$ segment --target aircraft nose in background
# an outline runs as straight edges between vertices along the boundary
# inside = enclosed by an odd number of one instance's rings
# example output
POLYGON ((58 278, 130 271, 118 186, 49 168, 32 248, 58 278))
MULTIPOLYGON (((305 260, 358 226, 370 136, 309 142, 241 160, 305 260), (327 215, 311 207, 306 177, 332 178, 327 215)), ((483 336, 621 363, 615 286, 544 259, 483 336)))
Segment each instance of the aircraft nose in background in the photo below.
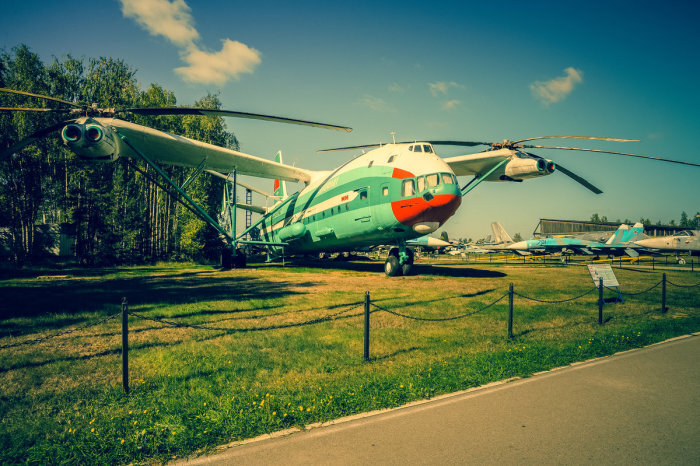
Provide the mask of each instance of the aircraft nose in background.
POLYGON ((508 249, 517 250, 523 250, 527 249, 527 242, 525 241, 520 241, 507 246, 508 249))

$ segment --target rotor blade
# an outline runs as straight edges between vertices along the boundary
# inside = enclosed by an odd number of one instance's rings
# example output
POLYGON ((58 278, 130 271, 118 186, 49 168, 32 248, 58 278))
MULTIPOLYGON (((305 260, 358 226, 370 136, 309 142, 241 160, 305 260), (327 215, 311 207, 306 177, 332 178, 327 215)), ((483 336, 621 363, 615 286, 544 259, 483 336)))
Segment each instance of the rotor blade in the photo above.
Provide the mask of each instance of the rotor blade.
POLYGON ((429 140, 428 143, 435 145, 441 145, 464 146, 474 146, 485 145, 489 146, 493 143, 484 142, 470 141, 463 141, 441 140, 429 140))
POLYGON ((67 113, 71 111, 66 109, 42 108, 20 108, 4 107, 0 107, 0 111, 9 112, 17 111, 36 112, 46 112, 63 113, 67 113))
POLYGON ((271 121, 285 123, 302 125, 322 128, 349 132, 353 130, 347 127, 290 118, 259 114, 217 109, 209 109, 182 107, 165 107, 163 108, 127 108, 118 110, 117 112, 128 112, 146 115, 192 115, 211 116, 215 117, 224 116, 271 121))
POLYGON ((357 149, 362 149, 379 147, 385 145, 387 145, 386 144, 379 144, 372 144, 366 145, 350 146, 346 147, 336 148, 318 150, 315 152, 320 153, 348 150, 357 149))
MULTIPOLYGON (((601 194, 603 190, 601 190, 583 178, 560 165, 558 162, 555 162, 557 170, 564 174, 585 187, 596 194, 601 194)), ((544 159, 541 157, 531 153, 526 153, 529 155, 537 159, 544 159)))
POLYGON ((519 147, 526 148, 534 148, 553 149, 568 150, 585 151, 618 155, 621 155, 633 157, 643 158, 661 161, 686 165, 700 167, 700 164, 698 164, 670 159, 648 156, 618 152, 601 150, 592 149, 576 148, 569 147, 547 146, 527 145, 523 145, 519 147))
POLYGON ((10 147, 0 152, 0 162, 6 158, 38 140, 46 136, 52 132, 60 129, 66 125, 75 122, 77 119, 70 119, 40 130, 32 134, 10 147))
POLYGON ((5 88, 0 88, 0 92, 4 92, 11 93, 28 96, 61 103, 67 105, 78 108, 84 108, 84 106, 80 105, 58 98, 41 95, 31 93, 23 91, 16 90, 5 88))
POLYGON ((635 139, 610 138, 606 137, 577 136, 568 135, 562 136, 545 136, 528 138, 515 141, 512 142, 512 144, 517 144, 521 142, 534 140, 541 139, 574 139, 597 140, 609 141, 626 142, 639 142, 639 140, 635 139))
MULTIPOLYGON (((426 142, 435 145, 443 145, 466 146, 472 146, 485 145, 489 146, 492 144, 486 142, 464 141, 438 140, 414 140, 412 141, 404 141, 393 143, 395 144, 409 144, 421 142, 426 142)), ((362 149, 378 147, 385 145, 392 144, 392 143, 379 143, 377 144, 361 145, 327 149, 317 150, 318 153, 356 149, 362 149)))

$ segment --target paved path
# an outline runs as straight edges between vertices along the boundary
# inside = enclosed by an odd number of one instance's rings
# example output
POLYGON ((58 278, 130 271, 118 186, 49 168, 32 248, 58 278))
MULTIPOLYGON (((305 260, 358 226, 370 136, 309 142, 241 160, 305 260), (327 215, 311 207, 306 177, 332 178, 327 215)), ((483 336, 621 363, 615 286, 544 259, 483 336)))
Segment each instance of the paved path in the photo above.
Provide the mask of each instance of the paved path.
POLYGON ((552 371, 528 378, 457 394, 344 422, 232 447, 218 455, 194 459, 190 464, 334 464, 640 464, 700 464, 700 334, 552 371))

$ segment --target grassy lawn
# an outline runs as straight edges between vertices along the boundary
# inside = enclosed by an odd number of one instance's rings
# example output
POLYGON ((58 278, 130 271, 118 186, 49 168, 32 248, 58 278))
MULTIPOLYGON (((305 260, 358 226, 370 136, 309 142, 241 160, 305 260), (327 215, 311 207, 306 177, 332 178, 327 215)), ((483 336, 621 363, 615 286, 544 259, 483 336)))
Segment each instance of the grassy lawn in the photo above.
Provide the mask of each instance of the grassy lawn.
MULTIPOLYGON (((413 277, 386 278, 381 262, 328 262, 323 269, 300 263, 281 265, 253 264, 252 268, 224 272, 192 264, 163 264, 151 267, 34 269, 6 275, 0 281, 0 359, 0 463, 128 463, 161 462, 209 451, 218 445, 271 432, 404 403, 617 352, 700 330, 700 287, 667 286, 667 314, 660 313, 661 285, 637 296, 661 281, 661 271, 615 269, 626 303, 605 304, 605 325, 598 325, 597 291, 571 302, 551 304, 515 297, 514 339, 507 339, 508 298, 481 312, 477 312, 504 295, 512 282, 517 293, 542 300, 565 300, 593 289, 588 270, 580 266, 521 264, 465 264, 455 260, 421 260, 413 277), (132 315, 129 320, 130 395, 124 394, 121 378, 121 297, 127 298, 132 315), (368 290, 375 305, 371 318, 371 361, 363 360, 363 299, 368 290), (473 315, 449 321, 421 321, 390 314, 383 309, 414 317, 435 319, 473 315), (321 323, 295 325, 333 315, 321 323), (182 324, 237 331, 187 327, 182 324)), ((666 270, 668 280, 677 286, 700 283, 700 272, 666 270)))

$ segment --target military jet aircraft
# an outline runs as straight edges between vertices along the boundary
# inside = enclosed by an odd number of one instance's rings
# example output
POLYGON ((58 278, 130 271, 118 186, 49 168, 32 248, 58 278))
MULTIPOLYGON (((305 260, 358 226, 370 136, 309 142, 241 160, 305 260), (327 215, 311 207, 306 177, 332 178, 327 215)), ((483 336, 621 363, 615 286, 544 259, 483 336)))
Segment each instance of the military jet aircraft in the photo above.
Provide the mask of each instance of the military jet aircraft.
POLYGON ((514 243, 506 248, 519 254, 556 254, 569 255, 573 254, 590 255, 601 254, 617 256, 626 255, 636 258, 644 248, 632 242, 643 237, 643 227, 642 223, 636 223, 631 229, 625 224, 621 225, 615 233, 611 236, 607 242, 603 243, 575 238, 553 238, 531 239, 514 243))
POLYGON ((686 230, 677 234, 655 238, 651 238, 635 241, 635 244, 651 250, 663 252, 671 252, 682 253, 687 252, 691 255, 700 255, 700 230, 686 230))

